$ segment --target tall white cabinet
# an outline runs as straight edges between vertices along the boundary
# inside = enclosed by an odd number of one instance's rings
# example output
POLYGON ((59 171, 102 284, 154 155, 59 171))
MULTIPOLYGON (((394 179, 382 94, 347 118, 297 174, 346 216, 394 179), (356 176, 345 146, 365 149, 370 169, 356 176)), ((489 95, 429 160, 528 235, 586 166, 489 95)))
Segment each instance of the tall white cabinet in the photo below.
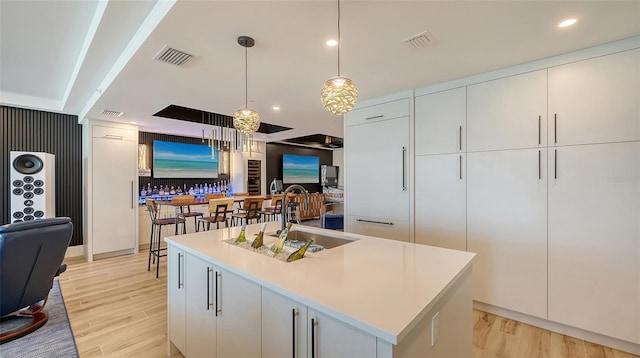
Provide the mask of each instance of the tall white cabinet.
POLYGON ((85 255, 89 261, 93 260, 95 255, 132 253, 137 252, 138 218, 137 189, 138 185, 137 164, 138 138, 138 131, 136 126, 93 120, 89 120, 84 123, 85 182, 86 186, 85 199, 85 225, 86 231, 84 247, 85 255))
POLYGON ((626 350, 640 352, 640 178, 640 44, 639 39, 567 56, 472 77, 415 91, 415 242, 478 253, 473 272, 474 299, 484 308, 539 324, 543 318, 552 330, 562 327, 565 332, 626 350))
POLYGON ((549 182, 549 319, 558 322, 600 333, 628 341, 640 343, 640 181, 640 141, 560 147, 549 152, 549 162, 553 172, 549 182))
POLYGON ((345 117, 345 172, 345 195, 346 231, 404 241, 411 241, 410 218, 412 162, 412 153, 410 139, 412 104, 412 91, 378 101, 361 104, 359 108, 347 113, 345 117))
POLYGON ((416 93, 415 106, 415 236, 415 243, 424 244, 460 250, 467 250, 466 225, 466 109, 466 88, 462 87, 445 91, 420 95, 416 93))

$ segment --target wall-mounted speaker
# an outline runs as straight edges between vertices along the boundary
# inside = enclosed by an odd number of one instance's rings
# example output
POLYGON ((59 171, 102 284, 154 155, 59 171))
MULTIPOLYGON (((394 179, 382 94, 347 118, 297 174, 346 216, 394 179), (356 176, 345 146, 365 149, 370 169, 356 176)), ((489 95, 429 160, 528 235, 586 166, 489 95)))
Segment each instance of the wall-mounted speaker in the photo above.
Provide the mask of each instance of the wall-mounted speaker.
POLYGON ((55 155, 41 152, 27 152, 11 151, 10 155, 11 169, 10 167, 11 219, 13 223, 18 222, 55 217, 55 155))

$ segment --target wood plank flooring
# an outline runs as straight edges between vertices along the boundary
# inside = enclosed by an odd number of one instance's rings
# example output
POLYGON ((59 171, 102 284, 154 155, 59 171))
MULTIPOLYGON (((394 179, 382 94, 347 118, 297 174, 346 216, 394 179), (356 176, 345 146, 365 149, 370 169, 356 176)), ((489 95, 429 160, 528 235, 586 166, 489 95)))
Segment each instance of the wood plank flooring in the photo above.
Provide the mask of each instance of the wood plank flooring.
MULTIPOLYGON (((89 264, 80 258, 65 260, 69 269, 60 276, 60 284, 81 358, 90 357, 167 357, 166 257, 162 259, 160 278, 156 280, 154 270, 147 272, 147 253, 141 253, 99 260, 89 264)), ((629 358, 637 356, 567 336, 548 331, 513 320, 474 310, 473 315, 473 358, 496 357, 589 358, 629 358)), ((172 357, 182 357, 178 354, 172 357)))

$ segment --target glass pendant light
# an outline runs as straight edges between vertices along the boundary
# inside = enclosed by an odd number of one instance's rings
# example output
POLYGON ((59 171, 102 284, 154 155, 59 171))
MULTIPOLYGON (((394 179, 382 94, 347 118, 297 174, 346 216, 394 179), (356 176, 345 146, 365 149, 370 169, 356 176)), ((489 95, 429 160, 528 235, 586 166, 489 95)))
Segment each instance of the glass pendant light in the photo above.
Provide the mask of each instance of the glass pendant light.
POLYGON ((321 94, 321 100, 322 104, 326 110, 336 115, 340 115, 352 110, 355 105, 357 100, 358 92, 355 83, 350 79, 340 75, 340 1, 338 0, 338 19, 337 23, 338 35, 337 49, 338 53, 337 59, 338 75, 327 80, 324 84, 321 94))
POLYGON ((260 115, 254 110, 247 107, 248 99, 247 90, 248 86, 247 53, 249 47, 253 47, 255 43, 254 39, 248 36, 240 36, 237 43, 246 48, 245 49, 245 107, 235 112, 233 120, 233 125, 237 130, 246 135, 250 135, 258 129, 260 124, 260 115))

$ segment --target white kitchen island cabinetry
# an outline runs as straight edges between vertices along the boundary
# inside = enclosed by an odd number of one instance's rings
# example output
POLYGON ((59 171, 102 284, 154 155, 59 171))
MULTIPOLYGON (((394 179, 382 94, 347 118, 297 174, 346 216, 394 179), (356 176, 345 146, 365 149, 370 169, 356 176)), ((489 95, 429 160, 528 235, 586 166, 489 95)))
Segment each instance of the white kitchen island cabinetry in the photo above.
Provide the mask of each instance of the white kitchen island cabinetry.
MULTIPOLYGON (((296 357, 327 357, 338 356, 371 357, 452 356, 471 357, 472 302, 471 297, 471 264, 475 254, 354 234, 301 226, 293 226, 297 230, 334 236, 353 241, 344 245, 314 253, 308 253, 303 260, 287 263, 226 243, 222 240, 237 237, 241 228, 231 228, 170 237, 165 239, 170 247, 169 253, 177 258, 168 260, 169 284, 176 288, 169 287, 169 349, 172 354, 179 350, 188 357, 194 357, 190 337, 182 349, 177 343, 184 339, 184 332, 194 332, 200 328, 211 329, 196 323, 199 318, 187 313, 184 324, 186 329, 170 327, 183 321, 173 319, 175 310, 184 309, 174 296, 182 268, 176 254, 184 251, 186 275, 185 287, 189 293, 192 275, 188 272, 195 267, 203 283, 212 266, 220 273, 218 293, 211 293, 219 299, 219 315, 228 314, 234 323, 229 325, 218 317, 214 336, 205 332, 203 338, 216 339, 216 348, 209 347, 208 356, 272 357, 291 356, 294 344, 296 357), (427 340, 433 327, 440 332, 438 341, 427 340), (234 280, 233 287, 226 285, 224 280, 234 280), (222 344, 228 344, 229 350, 221 351, 222 344), (200 264, 191 266, 190 261, 200 264)), ((197 305, 203 313, 212 302, 207 300, 206 284, 200 283, 202 297, 188 298, 188 305, 197 305)), ((261 225, 247 225, 247 238, 253 238, 261 225)), ((275 231, 279 226, 279 222, 269 222, 266 232, 275 231)), ((265 235, 265 243, 269 245, 277 238, 265 235)))
POLYGON ((410 214, 412 173, 411 169, 412 157, 410 138, 412 107, 412 91, 371 103, 362 103, 359 108, 347 113, 345 117, 345 231, 403 241, 411 241, 410 214))
POLYGON ((217 267, 210 262, 170 245, 168 265, 174 268, 168 275, 168 302, 172 308, 169 312, 169 321, 170 351, 172 351, 171 343, 187 357, 252 357, 260 355, 261 348, 260 339, 261 289, 259 285, 217 267))

